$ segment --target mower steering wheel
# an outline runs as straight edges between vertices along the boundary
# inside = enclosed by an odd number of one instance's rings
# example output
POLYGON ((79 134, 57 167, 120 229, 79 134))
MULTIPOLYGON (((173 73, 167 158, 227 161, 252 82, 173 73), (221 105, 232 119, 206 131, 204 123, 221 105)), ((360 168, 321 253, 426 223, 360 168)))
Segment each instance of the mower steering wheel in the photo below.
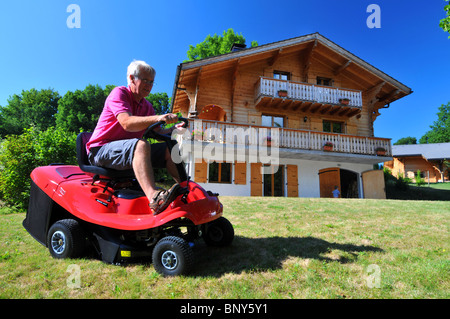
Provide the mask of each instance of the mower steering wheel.
MULTIPOLYGON (((171 135, 165 134, 159 134, 161 133, 155 131, 155 127, 156 128, 165 123, 165 121, 158 121, 148 127, 144 134, 144 137, 148 137, 164 141, 170 141, 171 139, 171 135)), ((188 127, 188 119, 179 116, 178 120, 184 122, 183 126, 181 127, 186 128, 188 127)))

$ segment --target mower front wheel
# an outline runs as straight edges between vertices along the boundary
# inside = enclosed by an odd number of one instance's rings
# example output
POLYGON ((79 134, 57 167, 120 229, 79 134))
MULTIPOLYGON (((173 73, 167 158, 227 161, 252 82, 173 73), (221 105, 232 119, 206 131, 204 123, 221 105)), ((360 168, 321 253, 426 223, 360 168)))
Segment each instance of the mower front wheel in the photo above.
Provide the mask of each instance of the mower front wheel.
POLYGON ((174 236, 168 236, 163 238, 155 245, 152 256, 154 266, 157 272, 158 272, 164 276, 175 276, 187 274, 193 266, 193 252, 187 241, 182 238, 174 236))
POLYGON ((220 217, 220 218, 210 223, 207 228, 205 233, 203 234, 203 238, 206 244, 210 246, 222 247, 227 246, 231 244, 234 238, 234 229, 231 223, 224 217, 220 217))

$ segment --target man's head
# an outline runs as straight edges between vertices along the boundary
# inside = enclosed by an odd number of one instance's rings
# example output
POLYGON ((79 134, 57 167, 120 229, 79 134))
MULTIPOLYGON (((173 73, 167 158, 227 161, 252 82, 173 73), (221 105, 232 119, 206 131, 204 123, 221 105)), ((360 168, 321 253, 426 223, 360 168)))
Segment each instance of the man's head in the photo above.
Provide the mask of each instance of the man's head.
POLYGON ((136 61, 131 62, 127 70, 127 81, 130 88, 132 92, 138 100, 147 96, 148 96, 153 86, 153 82, 156 74, 156 71, 149 65, 143 61, 138 61, 134 60, 136 61))

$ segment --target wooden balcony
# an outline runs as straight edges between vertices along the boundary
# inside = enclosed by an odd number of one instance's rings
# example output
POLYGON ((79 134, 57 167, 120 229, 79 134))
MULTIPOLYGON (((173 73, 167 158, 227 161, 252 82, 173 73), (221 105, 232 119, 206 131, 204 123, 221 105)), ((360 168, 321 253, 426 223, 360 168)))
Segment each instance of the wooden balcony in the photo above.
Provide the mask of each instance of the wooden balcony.
POLYGON ((304 158, 322 160, 339 160, 357 163, 361 160, 364 162, 376 163, 389 160, 392 155, 391 140, 386 138, 381 138, 357 136, 342 134, 328 133, 295 129, 266 127, 225 122, 202 120, 194 120, 189 123, 189 132, 178 139, 181 144, 191 141, 198 141, 204 144, 213 143, 230 144, 247 147, 278 147, 280 151, 280 156, 287 155, 284 157, 295 158, 304 158), (331 151, 326 151, 323 146, 328 142, 334 145, 331 151), (376 150, 381 148, 385 150, 385 155, 378 155, 376 150), (268 143, 268 136, 270 136, 270 142, 268 143))
POLYGON ((347 89, 340 89, 331 87, 267 78, 261 77, 255 85, 255 104, 257 109, 263 109, 266 107, 285 110, 299 111, 307 113, 316 114, 351 117, 360 113, 362 108, 362 91, 347 89))

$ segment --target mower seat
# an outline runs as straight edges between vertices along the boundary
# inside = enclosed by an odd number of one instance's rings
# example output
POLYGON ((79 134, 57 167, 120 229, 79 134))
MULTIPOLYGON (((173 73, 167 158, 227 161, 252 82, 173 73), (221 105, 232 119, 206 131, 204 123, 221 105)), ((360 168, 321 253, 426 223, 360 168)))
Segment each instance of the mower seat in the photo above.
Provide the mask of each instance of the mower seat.
POLYGON ((83 132, 78 134, 76 141, 77 161, 79 166, 82 171, 96 175, 113 179, 131 179, 135 178, 134 170, 118 170, 112 169, 91 165, 88 159, 88 155, 86 149, 86 145, 93 133, 89 132, 83 132))

